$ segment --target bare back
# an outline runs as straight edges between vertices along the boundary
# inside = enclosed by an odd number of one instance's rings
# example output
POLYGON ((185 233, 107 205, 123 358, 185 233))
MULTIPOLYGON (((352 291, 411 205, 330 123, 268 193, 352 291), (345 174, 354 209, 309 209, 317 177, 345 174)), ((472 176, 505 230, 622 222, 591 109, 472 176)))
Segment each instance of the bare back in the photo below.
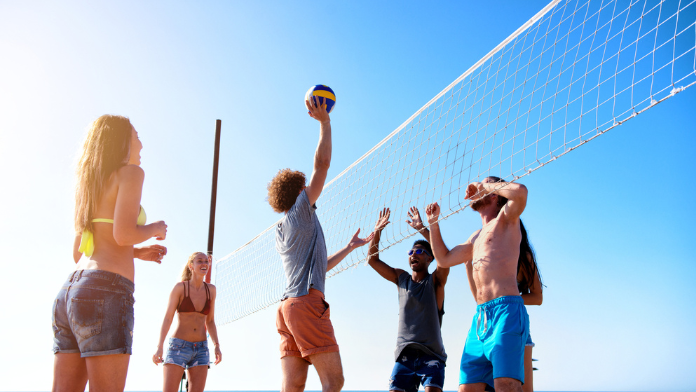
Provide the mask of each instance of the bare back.
POLYGON ((510 222, 498 217, 484 225, 482 229, 473 235, 471 239, 473 246, 473 257, 471 263, 471 272, 468 277, 474 280, 476 291, 476 301, 480 304, 502 296, 519 295, 517 284, 517 267, 521 237, 519 219, 515 219, 510 222))
MULTIPOLYGON (((93 231, 95 246, 94 252, 90 258, 82 257, 77 263, 76 269, 97 269, 116 273, 134 282, 134 245, 119 246, 114 237, 114 224, 99 222, 93 224, 93 231)), ((92 219, 100 218, 109 219, 114 219, 120 184, 124 175, 123 170, 133 170, 127 166, 115 172, 107 183, 103 194, 92 219)), ((133 219, 137 219, 139 209, 140 191, 137 195, 137 203, 130 203, 128 214, 133 214, 133 219)), ((75 245, 80 245, 78 240, 75 245)), ((139 185, 142 187, 142 180, 139 185)))

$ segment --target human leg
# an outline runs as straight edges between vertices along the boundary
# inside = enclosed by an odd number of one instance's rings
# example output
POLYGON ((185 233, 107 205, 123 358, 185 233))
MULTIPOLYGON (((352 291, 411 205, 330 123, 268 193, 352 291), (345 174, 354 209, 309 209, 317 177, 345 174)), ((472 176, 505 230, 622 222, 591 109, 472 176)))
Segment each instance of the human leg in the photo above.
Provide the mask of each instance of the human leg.
POLYGON ((61 392, 84 391, 88 380, 87 371, 85 360, 81 358, 80 353, 71 353, 63 354, 59 353, 54 355, 54 374, 52 392, 61 392))
POLYGON ((61 392, 84 391, 88 378, 85 360, 81 356, 76 338, 72 332, 70 326, 70 319, 67 313, 67 292, 72 282, 72 276, 75 274, 71 274, 59 292, 54 301, 52 316, 52 325, 54 336, 53 340, 54 360, 54 375, 52 389, 53 392, 61 392))
POLYGON ((479 308, 474 316, 465 344, 460 364, 459 392, 475 392, 484 391, 486 385, 493 385, 493 367, 485 353, 485 346, 487 334, 483 333, 483 329, 479 332, 479 326, 483 327, 479 319, 479 308))
POLYGON ((495 299, 488 310, 490 325, 490 335, 486 342, 486 350, 493 368, 494 387, 497 391, 500 387, 505 391, 522 391, 522 384, 525 380, 524 356, 525 352, 525 346, 529 333, 528 328, 529 324, 526 309, 521 298, 517 296, 509 296, 495 299))
POLYGON ((344 380, 341 360, 339 352, 327 352, 311 355, 310 354, 309 359, 316 369, 322 384, 322 392, 337 392, 341 390, 344 384, 344 380))
POLYGON ((89 381, 89 388, 91 392, 106 392, 110 391, 119 392, 124 391, 130 356, 129 354, 115 354, 111 355, 94 356, 85 358, 86 365, 89 381))
POLYGON ((513 378, 502 377, 494 379, 494 387, 497 392, 522 392, 522 385, 521 381, 513 378))
POLYGON ((172 364, 163 364, 163 392, 178 392, 184 371, 184 368, 178 365, 172 364))
POLYGON ((202 365, 189 368, 187 372, 188 372, 189 387, 188 392, 204 392, 208 371, 208 365, 202 365))
POLYGON ((419 361, 417 369, 417 372, 420 378, 420 382, 423 386, 426 392, 441 392, 444 385, 445 371, 445 362, 434 356, 424 354, 419 355, 419 361))
POLYGON ((280 392, 299 392, 304 391, 308 370, 309 364, 310 363, 300 357, 292 356, 288 356, 281 358, 282 382, 280 392))
POLYGON ((416 365, 417 355, 412 355, 407 349, 402 351, 394 365, 390 378, 389 390, 399 392, 417 392, 420 385, 420 378, 416 372, 416 365))
POLYGON ((481 382, 479 383, 460 384, 457 392, 484 392, 486 385, 486 383, 481 382))
POLYGON ((523 385, 523 392, 533 392, 533 373, 532 352, 533 346, 526 345, 525 349, 524 358, 524 377, 525 381, 523 385))

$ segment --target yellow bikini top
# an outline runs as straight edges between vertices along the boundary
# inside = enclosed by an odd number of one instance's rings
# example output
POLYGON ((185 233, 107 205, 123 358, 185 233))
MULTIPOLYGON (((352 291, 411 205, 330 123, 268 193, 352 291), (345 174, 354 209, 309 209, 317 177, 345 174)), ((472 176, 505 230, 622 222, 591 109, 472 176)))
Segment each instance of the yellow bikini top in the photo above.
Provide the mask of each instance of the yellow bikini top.
MULTIPOLYGON (((86 229, 85 229, 82 234, 80 245, 78 250, 86 256, 91 257, 94 251, 95 246, 94 243, 94 237, 92 232, 86 229)), ((142 206, 140 206, 139 214, 137 220, 137 225, 141 226, 145 225, 146 221, 146 214, 142 206)), ((93 223, 114 223, 114 219, 97 218, 92 220, 93 223)))

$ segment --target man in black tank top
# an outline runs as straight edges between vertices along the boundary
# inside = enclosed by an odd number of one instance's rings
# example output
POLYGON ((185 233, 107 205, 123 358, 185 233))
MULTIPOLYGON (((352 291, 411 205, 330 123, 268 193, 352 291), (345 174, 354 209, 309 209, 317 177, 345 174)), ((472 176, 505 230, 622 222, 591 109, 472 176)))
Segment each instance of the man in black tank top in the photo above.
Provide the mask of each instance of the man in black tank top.
MULTIPOLYGON (((380 214, 374 230, 374 236, 370 244, 368 264, 384 278, 397 285, 399 297, 399 323, 394 366, 390 380, 390 391, 416 392, 422 384, 427 392, 441 392, 444 384, 444 370, 446 357, 440 329, 444 312, 444 288, 450 268, 437 268, 432 275, 427 270, 434 259, 429 241, 417 240, 407 255, 412 274, 397 268, 391 267, 379 259, 378 255, 381 232, 389 223, 390 210, 386 207, 380 214)), ((410 220, 406 222, 428 239, 430 234, 424 227, 417 208, 412 207, 408 213, 410 220)))

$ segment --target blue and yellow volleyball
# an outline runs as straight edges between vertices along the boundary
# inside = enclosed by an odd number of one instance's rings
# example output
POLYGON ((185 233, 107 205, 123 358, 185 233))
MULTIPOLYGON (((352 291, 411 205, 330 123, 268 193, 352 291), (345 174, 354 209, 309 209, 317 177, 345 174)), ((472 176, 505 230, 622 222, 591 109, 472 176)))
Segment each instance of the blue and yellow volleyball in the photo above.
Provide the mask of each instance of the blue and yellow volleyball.
POLYGON ((317 98, 319 103, 324 103, 325 99, 326 109, 329 114, 333 109, 336 102, 336 97, 334 91, 329 87, 325 85, 315 85, 310 88, 307 92, 305 96, 305 100, 309 101, 311 105, 314 103, 313 96, 317 98))

